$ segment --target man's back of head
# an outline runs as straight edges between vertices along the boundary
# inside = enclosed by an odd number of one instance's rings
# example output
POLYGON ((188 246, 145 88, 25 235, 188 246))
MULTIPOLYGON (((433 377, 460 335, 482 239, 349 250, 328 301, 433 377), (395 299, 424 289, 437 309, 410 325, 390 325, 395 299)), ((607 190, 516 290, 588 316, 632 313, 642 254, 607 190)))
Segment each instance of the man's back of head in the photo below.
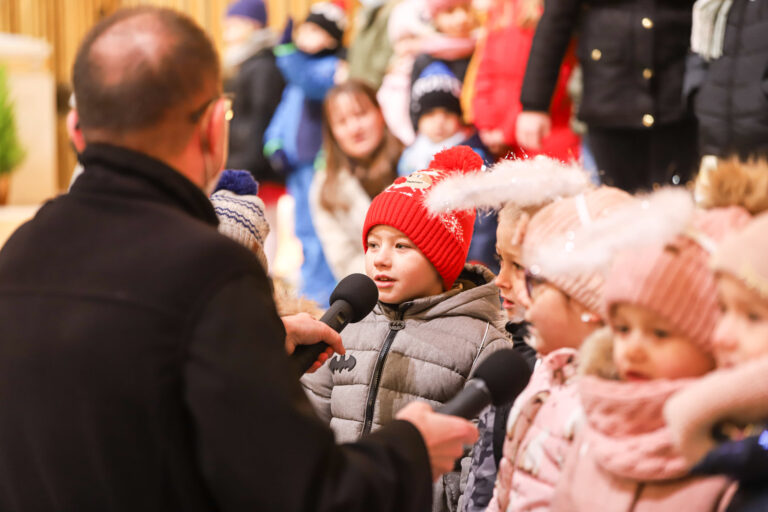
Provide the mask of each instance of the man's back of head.
POLYGON ((119 11, 94 26, 82 42, 73 69, 73 81, 80 127, 87 143, 102 142, 126 146, 152 154, 180 152, 194 132, 196 124, 213 100, 218 99, 220 87, 219 59, 211 41, 195 22, 181 13, 168 9, 152 7, 139 7, 119 11))

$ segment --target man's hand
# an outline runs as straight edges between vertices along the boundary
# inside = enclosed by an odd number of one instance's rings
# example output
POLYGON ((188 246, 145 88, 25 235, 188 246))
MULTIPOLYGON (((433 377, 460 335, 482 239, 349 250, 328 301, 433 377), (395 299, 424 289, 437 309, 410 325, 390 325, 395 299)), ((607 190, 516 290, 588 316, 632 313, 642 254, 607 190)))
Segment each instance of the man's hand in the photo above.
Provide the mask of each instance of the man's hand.
POLYGON ((428 404, 421 402, 412 402, 399 411, 396 415, 396 419, 409 421, 419 430, 425 442, 429 455, 433 476, 433 480, 437 480, 441 475, 452 470, 456 460, 464 453, 464 446, 474 444, 478 437, 477 428, 470 422, 462 418, 435 413, 428 404))
POLYGON ((551 126, 551 120, 547 112, 537 112, 523 111, 518 116, 516 123, 516 138, 519 145, 524 149, 539 150, 541 147, 541 141, 550 134, 551 126))
POLYGON ((329 326, 313 318, 308 313, 300 313, 298 314, 281 317, 286 331, 285 345, 287 354, 292 354, 298 345, 311 345, 320 342, 324 342, 328 344, 329 348, 319 356, 317 360, 310 369, 306 373, 311 373, 319 369, 326 360, 335 352, 340 354, 344 354, 345 350, 342 344, 341 336, 329 326))

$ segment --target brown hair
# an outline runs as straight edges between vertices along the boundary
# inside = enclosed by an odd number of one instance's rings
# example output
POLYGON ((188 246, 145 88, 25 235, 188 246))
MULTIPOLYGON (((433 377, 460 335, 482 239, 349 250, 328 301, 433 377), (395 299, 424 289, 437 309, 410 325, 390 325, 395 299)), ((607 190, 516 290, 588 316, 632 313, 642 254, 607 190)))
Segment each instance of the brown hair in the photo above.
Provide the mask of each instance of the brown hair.
POLYGON ((368 101, 380 112, 380 107, 376 99, 375 91, 363 81, 353 79, 336 86, 327 94, 323 106, 323 121, 322 126, 325 156, 326 178, 320 192, 320 203, 323 208, 330 211, 337 209, 347 210, 350 204, 338 193, 338 175, 345 168, 358 180, 369 197, 373 198, 385 189, 397 176, 397 164, 403 149, 403 145, 384 124, 382 140, 371 156, 364 161, 356 161, 344 153, 333 135, 330 125, 328 112, 335 98, 343 94, 349 94, 355 97, 357 101, 368 101))
POLYGON ((187 108, 212 84, 217 84, 220 74, 218 55, 211 41, 200 27, 190 17, 170 9, 144 6, 120 10, 96 24, 85 37, 77 53, 73 69, 73 82, 80 125, 84 131, 95 130, 113 134, 132 133, 155 126, 166 118, 169 112, 187 108), (134 31, 152 35, 156 47, 148 51, 140 45, 130 43, 117 63, 106 54, 100 44, 102 37, 112 32, 134 31))

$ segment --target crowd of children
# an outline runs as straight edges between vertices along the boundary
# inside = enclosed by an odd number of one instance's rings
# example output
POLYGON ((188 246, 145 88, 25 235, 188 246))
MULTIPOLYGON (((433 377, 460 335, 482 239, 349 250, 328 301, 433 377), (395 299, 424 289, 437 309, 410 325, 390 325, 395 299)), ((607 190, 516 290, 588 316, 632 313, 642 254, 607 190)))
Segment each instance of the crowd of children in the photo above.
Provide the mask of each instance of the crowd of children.
MULTIPOLYGON (((284 176, 297 205, 297 229, 304 247, 303 285, 300 294, 325 305, 334 282, 352 272, 365 272, 376 284, 380 298, 373 312, 341 333, 347 354, 335 357, 301 381, 318 415, 330 424, 340 442, 353 441, 391 421, 406 403, 422 399, 436 407, 458 393, 481 360, 496 350, 512 348, 526 357, 534 371, 528 386, 511 405, 487 408, 478 419, 480 437, 453 471, 435 483, 434 510, 499 511, 765 511, 768 458, 768 265, 760 255, 768 237, 768 165, 758 160, 705 160, 693 193, 685 188, 659 190, 651 194, 596 184, 578 160, 582 145, 570 127, 572 107, 565 88, 575 64, 573 49, 562 48, 565 56, 547 118, 552 122, 534 152, 524 151, 517 139, 525 59, 506 44, 528 54, 544 4, 529 0, 493 1, 484 33, 479 31, 468 0, 404 0, 364 4, 368 46, 387 35, 388 68, 359 61, 349 78, 341 49, 345 13, 334 3, 317 3, 295 33, 295 43, 275 47, 276 63, 287 85, 265 137, 265 153, 284 176), (498 276, 472 259, 494 266, 469 250, 489 217, 495 236, 482 242, 496 251, 498 276), (514 56, 512 67, 504 67, 504 51, 514 56)), ((212 198, 224 232, 249 245, 265 265, 265 205, 256 198, 255 184, 243 187, 229 174, 212 198)), ((604 128, 595 130, 606 141, 604 128)))

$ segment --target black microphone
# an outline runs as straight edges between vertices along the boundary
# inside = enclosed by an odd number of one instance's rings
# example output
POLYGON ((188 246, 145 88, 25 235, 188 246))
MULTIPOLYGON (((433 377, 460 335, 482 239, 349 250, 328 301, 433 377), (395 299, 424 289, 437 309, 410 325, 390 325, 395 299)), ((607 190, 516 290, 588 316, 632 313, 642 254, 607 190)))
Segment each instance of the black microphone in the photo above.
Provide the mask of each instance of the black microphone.
MULTIPOLYGON (((329 300, 330 304, 329 308, 320 319, 336 331, 341 332, 347 324, 360 321, 372 311, 378 299, 378 290, 374 282, 366 274, 355 273, 347 276, 340 281, 332 293, 329 300)), ((312 345, 298 345, 290 357, 298 367, 301 375, 307 371, 328 347, 323 341, 312 345)))
POLYGON ((468 380, 465 386, 455 397, 436 409, 436 412, 471 419, 475 418, 484 408, 490 404, 497 406, 507 404, 516 398, 528 384, 532 372, 525 360, 518 352, 512 349, 504 349, 489 355, 478 367, 472 378, 468 380))

